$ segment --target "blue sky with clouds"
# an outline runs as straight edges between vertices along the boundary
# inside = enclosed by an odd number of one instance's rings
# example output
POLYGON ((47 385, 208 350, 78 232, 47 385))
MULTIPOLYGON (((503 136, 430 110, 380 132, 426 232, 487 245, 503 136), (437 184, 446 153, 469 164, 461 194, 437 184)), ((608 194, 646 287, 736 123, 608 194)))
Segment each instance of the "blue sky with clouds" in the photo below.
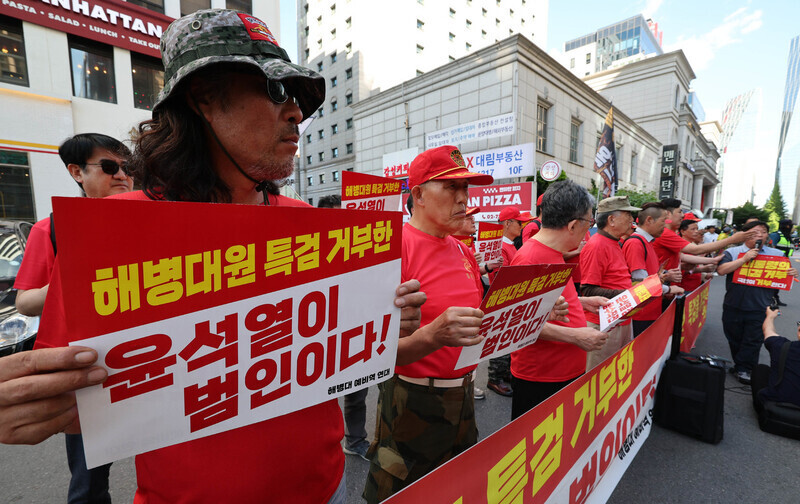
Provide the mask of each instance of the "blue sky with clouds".
MULTIPOLYGON (((683 49, 697 76, 692 84, 706 113, 706 120, 719 119, 727 100, 758 86, 763 90, 762 142, 770 150, 764 154, 773 168, 786 73, 790 39, 800 34, 800 0, 749 1, 745 0, 640 0, 636 1, 608 0, 601 2, 549 0, 548 52, 561 51, 565 41, 639 13, 654 19, 663 33, 663 47, 665 51, 683 49)), ((281 0, 281 42, 296 61, 296 32, 297 28, 295 0, 281 0)))

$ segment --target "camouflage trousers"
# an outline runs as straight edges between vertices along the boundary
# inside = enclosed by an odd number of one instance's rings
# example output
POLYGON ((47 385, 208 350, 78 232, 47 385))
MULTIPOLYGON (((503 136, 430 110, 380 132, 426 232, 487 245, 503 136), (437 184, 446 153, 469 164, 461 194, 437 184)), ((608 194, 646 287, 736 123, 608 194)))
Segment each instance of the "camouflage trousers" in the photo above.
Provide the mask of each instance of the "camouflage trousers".
POLYGON ((490 359, 488 370, 488 381, 493 382, 505 381, 511 383, 510 360, 510 353, 504 356, 490 359))
POLYGON ((438 388, 407 383, 395 377, 379 385, 378 413, 375 438, 366 456, 371 460, 363 497, 369 503, 376 503, 387 498, 476 443, 478 435, 474 412, 473 382, 466 380, 461 386, 450 388, 438 388))

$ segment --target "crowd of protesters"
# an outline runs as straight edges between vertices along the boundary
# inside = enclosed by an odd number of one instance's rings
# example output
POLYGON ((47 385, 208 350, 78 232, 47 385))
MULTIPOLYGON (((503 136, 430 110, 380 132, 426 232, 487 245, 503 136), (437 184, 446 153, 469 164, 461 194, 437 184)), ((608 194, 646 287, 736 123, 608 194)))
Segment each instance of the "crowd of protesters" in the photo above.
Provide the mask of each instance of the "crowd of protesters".
MULTIPOLYGON (((782 254, 781 250, 760 247, 767 239, 768 225, 756 220, 730 236, 706 241, 693 214, 684 214, 679 200, 667 199, 633 207, 626 196, 612 196, 597 203, 585 188, 569 180, 554 183, 537 199, 537 218, 514 206, 499 212, 503 231, 502 260, 479 264, 473 251, 453 236, 474 233, 474 208, 467 208, 469 184, 492 184, 492 176, 469 172, 457 146, 443 146, 423 152, 410 164, 409 177, 411 219, 402 231, 402 274, 394 303, 403 310, 394 377, 379 385, 375 439, 366 440, 364 391, 346 397, 344 418, 335 399, 287 415, 136 456, 137 503, 186 502, 345 502, 344 453, 363 456, 371 462, 363 497, 376 503, 406 486, 477 442, 475 367, 455 368, 461 347, 481 343, 482 298, 497 269, 518 265, 570 263, 576 266, 537 341, 494 364, 489 389, 512 398, 512 418, 519 417, 623 347, 657 319, 663 304, 651 303, 632 319, 607 332, 601 331, 597 311, 613 297, 655 274, 667 300, 695 289, 714 272, 728 275, 724 323, 739 379, 747 382, 760 348, 765 305, 772 301, 772 290, 730 284, 731 272, 761 254, 782 254)), ((229 10, 202 10, 173 22, 161 38, 165 85, 153 109, 153 118, 140 124, 132 154, 103 135, 80 135, 64 143, 64 151, 89 137, 80 155, 63 161, 88 196, 149 201, 183 201, 289 206, 308 206, 278 193, 278 182, 292 174, 301 120, 316 111, 325 98, 325 82, 321 75, 292 63, 259 19, 229 10), (142 189, 131 192, 132 176, 142 189)), ((0 443, 35 444, 57 433, 80 434, 74 390, 101 383, 108 377, 92 349, 70 346, 63 311, 64 294, 50 221, 35 226, 40 239, 29 246, 49 252, 26 254, 24 270, 43 257, 39 282, 26 284, 18 299, 22 313, 43 314, 36 350, 0 360, 0 443)), ((85 460, 71 457, 70 502, 109 502, 106 466, 96 477, 86 472, 85 460)), ((775 246, 787 247, 784 226, 775 246)), ((333 197, 319 206, 338 207, 341 202, 333 197)))

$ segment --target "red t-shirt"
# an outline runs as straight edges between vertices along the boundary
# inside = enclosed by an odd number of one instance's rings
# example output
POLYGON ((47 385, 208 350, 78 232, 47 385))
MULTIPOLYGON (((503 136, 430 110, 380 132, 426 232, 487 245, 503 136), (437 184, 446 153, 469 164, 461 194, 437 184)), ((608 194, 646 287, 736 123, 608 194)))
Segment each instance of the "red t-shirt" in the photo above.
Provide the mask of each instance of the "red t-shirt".
POLYGON ((52 245, 50 234, 50 218, 48 217, 39 221, 32 227, 28 237, 23 260, 16 277, 14 288, 23 290, 36 289, 49 284, 55 261, 55 255, 52 245))
POLYGON ((698 287, 702 284, 702 273, 699 272, 695 273, 687 271, 683 271, 682 274, 682 281, 676 284, 678 286, 684 289, 687 294, 692 291, 698 287))
MULTIPOLYGON (((579 377, 586 369, 586 352, 577 346, 569 343, 553 341, 536 340, 536 342, 511 353, 511 371, 515 377, 529 381, 544 382, 560 382, 579 377)), ((561 264, 565 263, 562 253, 547 246, 534 239, 524 243, 515 256, 511 264, 516 265, 545 264, 561 264)), ((569 304, 569 322, 553 321, 552 324, 568 327, 586 327, 584 312, 573 283, 568 281, 562 294, 569 304)))
MULTIPOLYGON (((590 238, 580 254, 581 276, 581 283, 593 285, 608 289, 629 289, 632 285, 630 274, 625 258, 617 240, 604 236, 599 232, 590 238)), ((586 312, 586 320, 599 325, 599 318, 598 314, 586 312)), ((624 323, 630 323, 629 319, 624 323)))
POLYGON ((523 228, 522 233, 522 239, 523 243, 524 243, 534 236, 539 231, 541 227, 539 219, 533 219, 523 228))
POLYGON ((680 264, 680 252, 689 242, 682 238, 669 228, 665 228, 662 234, 654 240, 653 247, 658 257, 659 264, 666 262, 665 267, 666 270, 677 268, 680 264))
MULTIPOLYGON (((636 234, 625 241, 622 248, 628 267, 630 275, 636 270, 645 270, 648 275, 657 273, 659 269, 659 264, 657 255, 652 245, 644 236, 636 234)), ((634 321, 654 321, 661 315, 662 311, 660 302, 654 300, 649 303, 632 317, 634 321)))
MULTIPOLYGON (((344 434, 342 413, 335 399, 302 410, 233 430, 160 449, 136 456, 137 491, 134 500, 135 504, 209 502, 261 503, 266 500, 277 502, 297 502, 300 496, 308 502, 327 502, 336 490, 344 471, 344 457, 340 443, 344 434)), ((66 346, 71 339, 67 333, 63 315, 63 295, 57 259, 36 343, 37 348, 66 346)), ((310 206, 303 202, 280 196, 272 196, 269 203, 284 206, 310 206)), ((149 200, 141 191, 113 196, 116 199, 149 200)))
MULTIPOLYGON (((421 291, 426 292, 427 298, 421 309, 421 326, 427 325, 451 306, 479 308, 484 290, 477 274, 478 266, 472 254, 465 245, 451 236, 439 238, 420 231, 408 223, 403 227, 402 246, 402 282, 416 278, 421 284, 421 291)), ((442 378, 447 379, 458 378, 475 369, 475 365, 459 369, 454 368, 461 350, 461 347, 444 347, 411 364, 396 367, 397 374, 418 378, 442 378)))

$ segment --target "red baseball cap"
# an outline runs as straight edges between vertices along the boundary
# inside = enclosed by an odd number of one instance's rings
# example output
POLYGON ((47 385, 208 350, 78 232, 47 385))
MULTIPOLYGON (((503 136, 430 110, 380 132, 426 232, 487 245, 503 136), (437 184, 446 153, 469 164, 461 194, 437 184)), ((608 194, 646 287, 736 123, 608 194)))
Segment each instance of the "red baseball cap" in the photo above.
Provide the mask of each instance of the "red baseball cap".
POLYGON ((542 194, 538 196, 536 206, 537 204, 537 207, 542 205, 542 201, 544 193, 542 193, 542 194))
POLYGON ((683 220, 691 220, 696 222, 702 220, 698 218, 692 213, 690 212, 685 214, 684 215, 683 220))
POLYGON ((432 180, 465 179, 472 185, 490 185, 495 179, 490 175, 469 172, 466 168, 461 152, 456 146, 445 145, 425 151, 417 156, 412 162, 409 168, 409 189, 432 180))
POLYGON ((504 207, 500 212, 498 220, 500 222, 511 219, 517 220, 523 222, 527 222, 533 219, 533 216, 528 212, 522 212, 515 206, 504 207))
POLYGON ((478 213, 480 212, 480 208, 478 207, 470 207, 472 208, 467 208, 466 213, 467 216, 473 215, 478 213))

